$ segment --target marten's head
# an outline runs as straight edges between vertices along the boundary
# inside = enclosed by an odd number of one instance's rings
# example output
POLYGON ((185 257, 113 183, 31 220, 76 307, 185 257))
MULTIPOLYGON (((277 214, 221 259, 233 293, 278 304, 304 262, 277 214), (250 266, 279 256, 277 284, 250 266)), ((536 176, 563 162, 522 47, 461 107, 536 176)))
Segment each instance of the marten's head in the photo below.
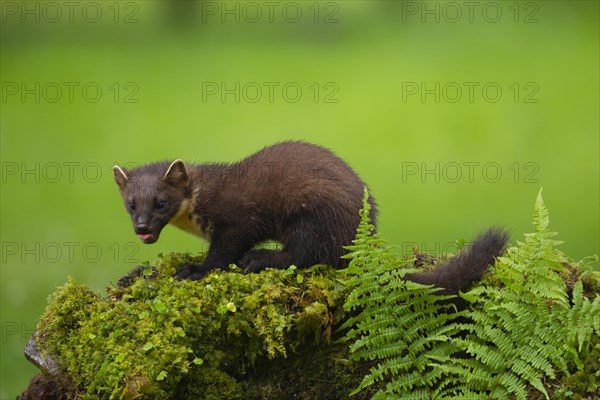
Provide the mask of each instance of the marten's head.
POLYGON ((118 166, 113 167, 115 181, 118 185, 127 210, 131 217, 136 235, 145 243, 149 244, 157 241, 161 231, 172 219, 177 218, 186 211, 191 200, 191 189, 189 173, 183 161, 177 160, 171 163, 167 162, 149 164, 132 170, 127 170, 118 166))

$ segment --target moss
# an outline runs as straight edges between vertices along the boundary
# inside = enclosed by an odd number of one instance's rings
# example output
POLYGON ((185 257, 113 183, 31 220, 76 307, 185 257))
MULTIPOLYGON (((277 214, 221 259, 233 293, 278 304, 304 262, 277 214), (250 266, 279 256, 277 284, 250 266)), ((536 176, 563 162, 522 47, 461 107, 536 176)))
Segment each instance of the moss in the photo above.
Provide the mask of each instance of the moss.
POLYGON ((202 261, 202 257, 172 253, 160 258, 154 270, 149 268, 138 277, 129 276, 125 285, 108 289, 108 296, 103 297, 70 280, 50 297, 48 306, 38 325, 43 348, 57 357, 61 366, 75 382, 83 399, 135 399, 139 398, 166 399, 175 398, 234 399, 242 397, 242 382, 261 366, 268 365, 276 360, 286 363, 290 354, 302 354, 302 347, 331 343, 333 329, 343 318, 342 304, 346 295, 346 289, 339 279, 341 274, 328 267, 318 266, 300 271, 292 267, 287 270, 267 270, 254 274, 243 274, 233 266, 230 271, 214 271, 198 282, 173 280, 172 276, 177 265, 202 261))
MULTIPOLYGON (((368 362, 362 363, 355 363, 350 361, 347 343, 333 343, 328 345, 324 344, 307 346, 303 347, 301 352, 290 354, 287 359, 279 358, 272 362, 263 364, 253 372, 251 379, 242 381, 245 400, 307 400, 322 399, 335 400, 348 399, 350 394, 359 384, 362 378, 373 364, 368 362)), ((366 390, 351 398, 355 400, 370 399, 375 391, 366 390)))
POLYGON ((593 298, 594 295, 600 295, 600 271, 588 271, 581 276, 584 289, 584 292, 587 297, 593 298))

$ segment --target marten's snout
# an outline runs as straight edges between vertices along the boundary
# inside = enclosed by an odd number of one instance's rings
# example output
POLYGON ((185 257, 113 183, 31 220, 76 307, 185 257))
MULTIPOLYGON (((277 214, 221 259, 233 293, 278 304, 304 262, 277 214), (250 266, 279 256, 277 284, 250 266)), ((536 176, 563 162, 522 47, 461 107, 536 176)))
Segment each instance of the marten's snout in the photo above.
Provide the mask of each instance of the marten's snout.
POLYGON ((150 233, 150 231, 149 226, 145 223, 139 223, 135 225, 135 232, 138 234, 143 234, 150 233))
POLYGON ((158 238, 158 233, 155 233, 150 225, 144 220, 134 223, 134 230, 139 239, 143 241, 144 243, 148 244, 156 242, 158 238))
POLYGON ((145 234, 152 233, 150 225, 148 216, 142 213, 137 214, 139 215, 134 215, 133 221, 134 223, 134 229, 137 235, 138 234, 145 234))

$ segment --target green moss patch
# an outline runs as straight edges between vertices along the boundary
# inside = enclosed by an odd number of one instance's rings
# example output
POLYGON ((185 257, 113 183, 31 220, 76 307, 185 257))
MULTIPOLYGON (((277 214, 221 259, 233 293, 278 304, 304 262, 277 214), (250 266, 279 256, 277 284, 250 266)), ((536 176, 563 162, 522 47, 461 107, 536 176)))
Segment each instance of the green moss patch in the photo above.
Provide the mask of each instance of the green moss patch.
MULTIPOLYGON (((320 368, 330 372, 327 379, 337 380, 340 376, 332 376, 332 371, 339 371, 341 375, 349 373, 353 366, 336 369, 335 364, 344 365, 345 346, 329 346, 333 329, 343 318, 342 305, 347 294, 338 272, 328 267, 318 266, 300 271, 293 267, 287 270, 267 270, 254 274, 243 274, 233 266, 230 271, 214 271, 200 281, 177 281, 172 278, 176 266, 192 262, 201 262, 203 258, 182 254, 168 254, 156 261, 156 269, 149 268, 126 288, 109 288, 107 297, 103 297, 70 280, 50 297, 49 304, 38 325, 39 337, 45 351, 56 356, 61 366, 81 391, 82 399, 130 399, 141 398, 166 399, 187 397, 209 399, 242 399, 242 393, 255 391, 245 382, 250 373, 264 374, 273 365, 298 364, 307 365, 306 361, 289 361, 299 355, 311 355, 301 349, 320 347, 334 353, 320 368)), ((350 389, 360 378, 343 378, 350 389)), ((266 388, 272 385, 263 381, 260 385, 266 388)))

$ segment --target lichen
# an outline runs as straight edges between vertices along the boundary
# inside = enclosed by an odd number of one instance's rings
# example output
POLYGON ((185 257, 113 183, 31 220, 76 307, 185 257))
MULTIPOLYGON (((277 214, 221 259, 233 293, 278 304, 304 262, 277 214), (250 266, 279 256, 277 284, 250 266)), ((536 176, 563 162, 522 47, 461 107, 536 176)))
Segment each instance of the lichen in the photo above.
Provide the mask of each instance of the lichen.
POLYGON ((200 281, 177 281, 172 278, 177 265, 202 261, 202 256, 170 253, 157 260, 155 269, 149 269, 127 287, 110 287, 107 296, 101 296, 71 279, 50 297, 48 306, 38 325, 43 350, 56 355, 60 365, 78 387, 81 399, 172 399, 185 397, 209 399, 241 399, 243 378, 263 364, 286 359, 290 353, 297 354, 302 347, 331 343, 333 329, 343 318, 342 305, 346 295, 346 288, 341 282, 340 273, 327 266, 316 266, 307 269, 267 270, 254 274, 245 274, 233 265, 228 271, 215 270, 200 281))

